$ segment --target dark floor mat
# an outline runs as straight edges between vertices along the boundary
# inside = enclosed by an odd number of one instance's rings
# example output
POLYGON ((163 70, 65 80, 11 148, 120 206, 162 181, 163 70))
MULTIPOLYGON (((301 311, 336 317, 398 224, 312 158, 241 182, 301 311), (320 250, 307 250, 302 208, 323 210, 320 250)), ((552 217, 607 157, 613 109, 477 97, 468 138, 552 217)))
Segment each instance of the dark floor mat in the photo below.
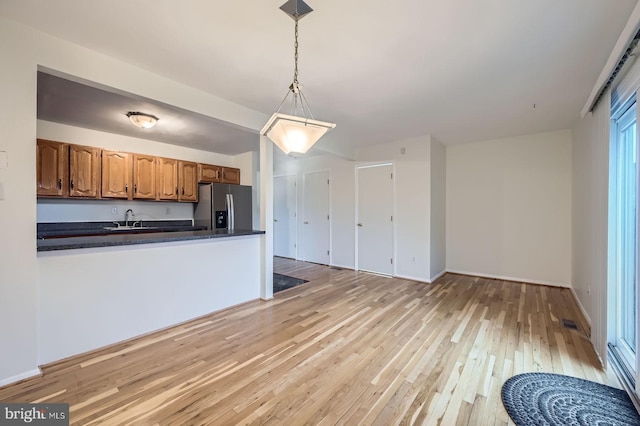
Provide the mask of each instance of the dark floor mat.
POLYGON ((549 373, 526 373, 511 377, 504 384, 502 390, 502 400, 506 410, 516 425, 521 426, 535 425, 540 426, 590 425, 627 426, 640 425, 640 417, 632 402, 624 391, 611 387, 582 379, 549 373))
POLYGON ((307 280, 300 279, 276 273, 273 273, 273 294, 308 282, 307 280))

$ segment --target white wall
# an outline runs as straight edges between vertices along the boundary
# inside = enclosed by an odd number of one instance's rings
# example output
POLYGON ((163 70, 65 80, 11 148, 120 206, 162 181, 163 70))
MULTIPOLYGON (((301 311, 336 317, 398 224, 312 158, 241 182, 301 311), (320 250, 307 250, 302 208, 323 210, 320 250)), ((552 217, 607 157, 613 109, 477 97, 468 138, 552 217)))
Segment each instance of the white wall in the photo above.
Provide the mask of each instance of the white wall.
MULTIPOLYGON (((269 300, 273 298, 273 231, 274 227, 273 202, 274 197, 273 184, 273 167, 274 161, 273 154, 274 146, 266 136, 260 135, 259 160, 259 165, 255 168, 260 172, 255 182, 260 189, 259 194, 259 209, 260 213, 259 217, 260 221, 255 228, 263 230, 265 234, 261 240, 260 246, 261 260, 260 266, 261 270, 260 297, 264 300, 269 300)), ((254 224, 256 217, 254 214, 254 224)))
POLYGON ((430 146, 431 150, 430 160, 431 186, 431 190, 430 211, 431 215, 430 232, 430 252, 431 256, 430 263, 430 281, 434 281, 438 277, 446 272, 446 147, 432 138, 430 146))
POLYGON ((448 271, 565 286, 570 286, 571 279, 571 130, 558 131, 447 147, 446 194, 447 211, 446 222, 447 241, 446 262, 448 271))
POLYGON ((36 70, 34 45, 20 47, 16 41, 29 39, 31 33, 17 28, 0 18, 0 55, 2 62, 0 70, 0 151, 6 152, 8 157, 8 168, 0 168, 0 261, 0 351, 0 385, 17 380, 37 373, 36 350, 36 298, 36 201, 35 164, 36 115, 36 70))
POLYGON ((430 281, 430 195, 431 191, 430 178, 430 135, 417 138, 392 142, 359 149, 356 156, 358 162, 383 161, 393 161, 395 170, 394 182, 395 188, 395 203, 394 232, 396 251, 394 262, 396 276, 423 281, 430 281))
POLYGON ((240 184, 245 185, 252 186, 252 229, 261 229, 260 226, 261 211, 260 206, 260 155, 256 150, 233 156, 234 166, 241 169, 241 179, 240 184))
MULTIPOLYGON (((257 168, 256 160, 259 156, 258 152, 254 151, 250 151, 245 153, 234 156, 225 156, 231 159, 232 163, 227 165, 239 168, 241 171, 241 180, 239 184, 251 186, 256 182, 256 172, 257 168)), ((214 164, 225 165, 221 163, 216 163, 214 164)))
POLYGON ((248 129, 259 130, 269 117, 262 114, 98 53, 44 34, 0 17, 0 55, 2 62, 0 70, 0 151, 6 152, 9 159, 8 169, 0 169, 0 183, 4 197, 0 202, 0 320, 0 334, 2 338, 2 361, 0 365, 0 383, 10 382, 37 372, 37 294, 35 233, 36 229, 36 185, 35 181, 36 95, 38 65, 84 79, 214 117, 248 129))
POLYGON ((263 235, 138 246, 44 252, 38 254, 38 273, 43 281, 38 300, 38 364, 44 364, 124 340, 260 297, 260 241, 263 235))
POLYGON ((572 198, 573 202, 572 229, 572 284, 576 294, 590 321, 592 334, 591 339, 597 352, 606 365, 607 344, 607 283, 608 215, 609 147, 610 115, 610 96, 608 91, 601 99, 599 104, 593 113, 589 113, 574 126, 572 142, 573 162, 573 181, 572 198))
POLYGON ((126 211, 131 208, 135 215, 133 220, 193 220, 193 214, 194 208, 192 203, 164 202, 117 200, 98 200, 58 199, 38 199, 37 206, 37 223, 67 222, 124 221, 126 211))
MULTIPOLYGON (((43 120, 37 120, 37 134, 38 138, 96 147, 112 150, 166 157, 181 160, 236 167, 236 156, 231 156, 168 144, 151 140, 120 135, 47 121, 43 120)), ((251 179, 252 170, 242 156, 242 163, 241 178, 251 179)))

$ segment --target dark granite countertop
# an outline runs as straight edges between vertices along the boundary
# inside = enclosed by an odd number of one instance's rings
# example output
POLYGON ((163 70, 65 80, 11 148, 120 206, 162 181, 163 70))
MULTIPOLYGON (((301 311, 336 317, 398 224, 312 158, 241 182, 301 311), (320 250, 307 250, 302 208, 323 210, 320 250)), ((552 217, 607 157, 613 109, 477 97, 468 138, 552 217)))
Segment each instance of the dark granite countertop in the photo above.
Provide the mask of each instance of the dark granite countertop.
POLYGON ((90 236, 80 236, 63 238, 59 237, 55 238, 37 240, 37 252, 75 249, 120 246, 181 241, 211 239, 241 236, 266 234, 264 231, 254 230, 235 230, 231 231, 224 229, 217 230, 184 231, 168 232, 159 232, 90 236))
MULTIPOLYGON (((204 227, 194 226, 191 220, 150 221, 138 223, 143 228, 132 228, 124 230, 113 230, 105 229, 116 227, 116 222, 71 222, 37 223, 37 251, 47 251, 130 245, 206 239, 261 234, 265 231, 245 230, 239 230, 229 231, 225 229, 209 231, 204 227)), ((124 227, 125 222, 119 221, 119 225, 124 227)))

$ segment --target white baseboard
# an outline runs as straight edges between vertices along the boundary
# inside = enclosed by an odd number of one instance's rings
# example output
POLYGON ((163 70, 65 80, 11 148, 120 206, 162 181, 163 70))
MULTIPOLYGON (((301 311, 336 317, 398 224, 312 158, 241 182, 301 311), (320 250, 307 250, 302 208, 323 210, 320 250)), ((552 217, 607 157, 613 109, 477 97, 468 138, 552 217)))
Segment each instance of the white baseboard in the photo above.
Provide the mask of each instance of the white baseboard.
POLYGON ((447 272, 464 275, 474 276, 493 279, 508 281, 518 282, 522 283, 543 285, 566 288, 572 288, 568 284, 525 278, 486 274, 468 271, 455 270, 447 269, 446 273, 447 272))
POLYGON ((396 278, 409 280, 418 282, 430 284, 432 282, 424 279, 426 278, 422 277, 416 277, 405 275, 395 275, 392 277, 396 278))
POLYGON ((0 379, 0 387, 3 386, 21 381, 22 380, 27 379, 32 377, 41 376, 42 374, 41 370, 38 368, 32 370, 10 377, 4 379, 0 379))
POLYGON ((276 255, 274 253, 273 257, 277 257, 282 259, 297 260, 299 260, 294 257, 292 257, 276 255))
POLYGON ((335 264, 331 264, 330 267, 335 267, 343 269, 352 270, 352 271, 355 270, 353 266, 349 266, 337 264, 333 263, 335 264))
POLYGON ((442 271, 431 278, 431 282, 433 282, 447 273, 447 272, 448 271, 444 270, 442 271))
POLYGON ((589 327, 591 327, 592 323, 590 317, 586 311, 573 287, 569 287, 577 304, 584 318, 588 323, 589 327))

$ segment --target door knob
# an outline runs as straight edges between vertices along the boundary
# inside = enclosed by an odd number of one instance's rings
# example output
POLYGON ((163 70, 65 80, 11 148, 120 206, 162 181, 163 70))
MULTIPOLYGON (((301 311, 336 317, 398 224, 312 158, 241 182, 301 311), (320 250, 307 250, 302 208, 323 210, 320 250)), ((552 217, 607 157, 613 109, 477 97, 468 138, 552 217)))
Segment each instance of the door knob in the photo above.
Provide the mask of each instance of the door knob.
POLYGON ((278 219, 274 219, 274 222, 278 222, 278 219))
POLYGON ((362 223, 358 223, 357 225, 358 227, 362 227, 363 226, 362 223))
POLYGON ((308 221, 304 221, 304 224, 308 224, 309 222, 308 221))

